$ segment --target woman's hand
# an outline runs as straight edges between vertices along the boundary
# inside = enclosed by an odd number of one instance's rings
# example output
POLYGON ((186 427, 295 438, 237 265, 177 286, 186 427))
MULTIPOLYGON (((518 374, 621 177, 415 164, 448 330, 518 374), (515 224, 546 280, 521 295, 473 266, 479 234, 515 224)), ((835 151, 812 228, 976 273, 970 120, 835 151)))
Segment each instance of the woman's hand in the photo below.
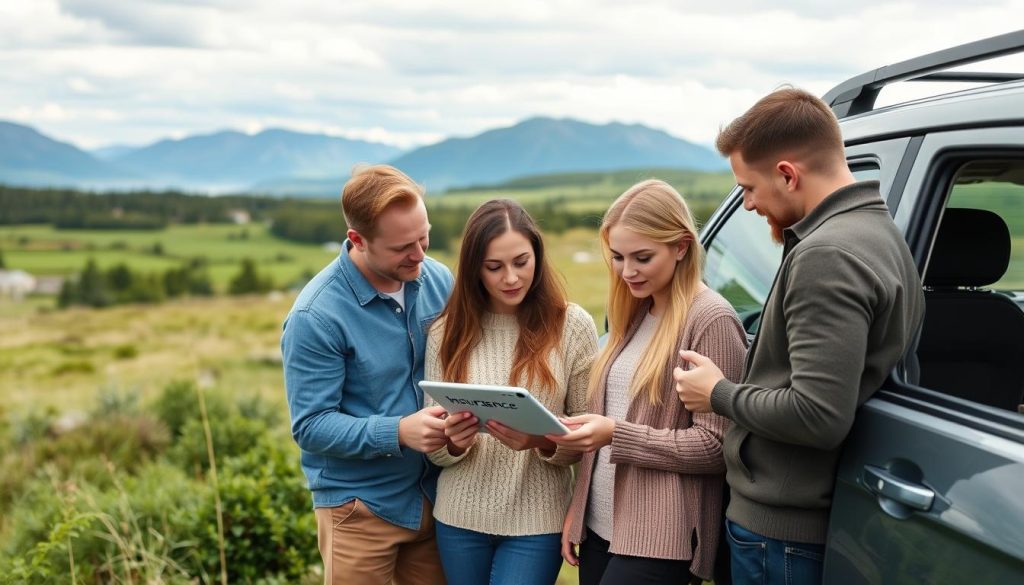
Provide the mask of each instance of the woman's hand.
POLYGON ((575 545, 572 542, 568 531, 572 521, 571 513, 567 513, 563 526, 561 537, 561 554, 566 563, 573 566, 579 566, 579 561, 575 545))
POLYGON ((445 418, 445 424, 444 431, 448 441, 448 450, 451 455, 456 456, 462 455, 476 440, 479 430, 477 417, 472 412, 464 411, 452 414, 445 418))
POLYGON ((513 450, 520 451, 535 448, 540 449, 544 454, 549 456, 554 452, 556 445, 543 436, 531 435, 517 431, 494 420, 490 420, 486 425, 490 435, 513 450))
POLYGON ((560 419, 563 424, 570 428, 570 432, 563 435, 546 435, 546 438, 562 447, 576 451, 587 452, 595 451, 611 443, 616 421, 612 419, 601 415, 591 414, 584 414, 560 419))

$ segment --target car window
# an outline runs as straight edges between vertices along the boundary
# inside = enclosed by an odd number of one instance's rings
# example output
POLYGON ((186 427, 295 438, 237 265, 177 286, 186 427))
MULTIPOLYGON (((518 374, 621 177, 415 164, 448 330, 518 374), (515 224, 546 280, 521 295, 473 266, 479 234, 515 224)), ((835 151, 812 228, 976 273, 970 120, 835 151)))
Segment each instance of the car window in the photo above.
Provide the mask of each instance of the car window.
POLYGON ((920 386, 988 406, 1017 412, 1024 401, 1024 160, 974 160, 961 165, 953 175, 941 221, 934 237, 924 277, 926 312, 917 354, 920 364, 920 386))
MULTIPOLYGON (((707 247, 705 270, 705 283, 724 297, 735 309, 748 334, 756 334, 763 306, 770 291, 781 260, 782 247, 771 239, 770 229, 764 218, 737 206, 726 220, 707 247)), ((857 180, 878 180, 879 168, 875 161, 851 163, 851 171, 857 180)))
POLYGON ((1024 162, 995 161, 986 164, 974 163, 963 168, 951 191, 947 208, 966 208, 988 210, 998 215, 1007 226, 1010 236, 1010 257, 1007 269, 1003 276, 987 287, 1015 296, 1024 294, 1024 162), (979 169, 988 168, 984 177, 978 177, 979 169))

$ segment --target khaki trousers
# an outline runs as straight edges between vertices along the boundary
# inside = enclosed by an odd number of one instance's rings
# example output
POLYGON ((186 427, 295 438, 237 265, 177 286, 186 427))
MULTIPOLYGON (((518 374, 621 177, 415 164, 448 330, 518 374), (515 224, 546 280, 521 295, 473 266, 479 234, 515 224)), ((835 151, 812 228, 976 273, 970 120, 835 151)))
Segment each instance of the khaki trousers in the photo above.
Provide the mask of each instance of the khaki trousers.
POLYGON ((413 530, 396 526, 377 517, 358 498, 335 508, 315 508, 318 529, 318 543, 325 570, 325 585, 446 585, 436 543, 432 510, 429 502, 425 497, 420 530, 413 530))

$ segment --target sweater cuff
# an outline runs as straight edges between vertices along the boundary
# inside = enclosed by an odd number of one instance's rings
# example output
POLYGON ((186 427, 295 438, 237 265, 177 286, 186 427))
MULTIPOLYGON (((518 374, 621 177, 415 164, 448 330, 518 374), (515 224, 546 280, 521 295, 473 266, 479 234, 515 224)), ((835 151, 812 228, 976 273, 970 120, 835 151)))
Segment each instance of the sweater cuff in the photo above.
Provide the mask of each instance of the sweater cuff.
POLYGON ((463 460, 469 453, 473 447, 471 444, 462 454, 457 456, 450 453, 446 445, 428 454, 428 458, 436 465, 440 467, 448 467, 456 464, 463 460))
POLYGON ((632 463, 641 462, 646 459, 645 455, 650 451, 648 443, 648 426, 617 419, 612 437, 610 456, 610 463, 632 463))
POLYGON ((532 450, 538 458, 547 463, 557 466, 565 467, 577 462, 581 459, 582 452, 568 449, 557 446, 554 452, 551 456, 545 456, 538 447, 532 450))
POLYGON ((725 378, 723 378, 714 385, 710 397, 711 407, 714 413, 721 415, 731 420, 735 420, 732 406, 734 402, 734 397, 739 389, 738 385, 725 378))

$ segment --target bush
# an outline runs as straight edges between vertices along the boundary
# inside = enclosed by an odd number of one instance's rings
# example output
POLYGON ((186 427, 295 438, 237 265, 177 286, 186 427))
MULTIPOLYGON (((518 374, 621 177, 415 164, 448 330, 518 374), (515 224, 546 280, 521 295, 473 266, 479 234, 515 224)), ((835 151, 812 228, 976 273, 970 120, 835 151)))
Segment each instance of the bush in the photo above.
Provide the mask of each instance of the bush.
MULTIPOLYGON (((244 455, 227 460, 222 469, 220 491, 222 503, 229 582, 255 582, 278 579, 291 583, 307 575, 310 567, 318 561, 316 519, 310 508, 310 498, 303 479, 297 451, 291 441, 264 434, 244 455)), ((214 502, 209 498, 203 502, 197 517, 206 520, 195 532, 198 539, 196 550, 206 571, 214 575, 219 569, 218 544, 214 502)))
POLYGON ((255 262, 251 259, 247 258, 242 260, 239 273, 233 277, 229 284, 229 293, 233 295, 249 294, 254 293, 263 293, 272 290, 273 284, 270 278, 262 276, 258 271, 255 262))
MULTIPOLYGON (((247 453, 269 429, 263 421, 247 419, 234 413, 228 416, 210 419, 210 429, 216 459, 219 463, 228 458, 247 453)), ((180 466, 187 472, 195 474, 197 477, 205 475, 209 467, 209 460, 205 432, 200 418, 187 419, 182 427, 178 441, 168 452, 169 459, 180 466)))
POLYGON ((95 366, 90 362, 86 360, 69 360, 61 363, 53 368, 51 372, 53 376, 59 376, 67 374, 83 373, 88 374, 95 372, 95 366))
POLYGON ((131 473, 165 451, 170 443, 170 435, 165 426, 149 415, 117 415, 103 418, 97 417, 74 429, 55 437, 49 436, 38 439, 4 456, 2 461, 4 472, 0 477, 0 510, 22 493, 29 482, 38 477, 44 467, 56 478, 62 481, 73 478, 103 486, 109 478, 109 467, 131 473))
MULTIPOLYGON (((152 406, 154 413, 164 424, 169 430, 175 441, 181 436, 183 428, 188 421, 195 420, 200 421, 200 411, 196 386, 193 382, 185 380, 178 380, 166 385, 152 406)), ((205 399, 209 420, 214 421, 226 419, 230 412, 228 403, 222 394, 215 392, 205 392, 205 399)))
POLYGON ((115 347, 113 353, 115 359, 122 360, 132 359, 138 356, 138 350, 134 344, 123 344, 115 347))
POLYGON ((11 562, 5 573, 10 583, 68 583, 72 582, 101 583, 147 582, 171 584, 192 582, 187 569, 200 570, 190 532, 196 524, 198 506, 210 493, 204 484, 190 481, 180 470, 165 464, 147 465, 135 478, 111 470, 105 488, 78 481, 61 481, 52 475, 35 480, 12 513, 12 529, 4 546, 8 557, 31 559, 11 562), (69 557, 74 560, 75 570, 72 578, 69 557))

